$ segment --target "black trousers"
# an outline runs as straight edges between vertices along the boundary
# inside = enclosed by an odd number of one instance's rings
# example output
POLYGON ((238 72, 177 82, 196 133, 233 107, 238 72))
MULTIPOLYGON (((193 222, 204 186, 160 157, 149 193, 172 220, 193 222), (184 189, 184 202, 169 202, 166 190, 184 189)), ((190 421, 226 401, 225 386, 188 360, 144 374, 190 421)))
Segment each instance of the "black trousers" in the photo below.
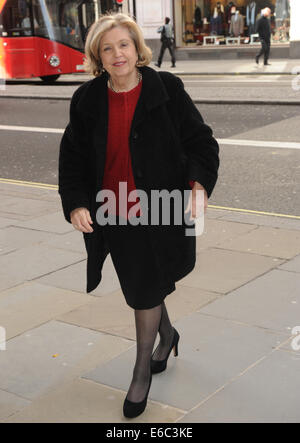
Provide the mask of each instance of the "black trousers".
POLYGON ((259 57, 263 55, 264 55, 264 61, 265 65, 268 61, 270 52, 270 40, 261 39, 261 49, 259 53, 256 55, 257 59, 261 58, 259 57))
POLYGON ((169 49, 170 54, 172 62, 172 65, 175 65, 175 61, 176 62, 174 53, 173 46, 171 39, 167 38, 165 41, 164 39, 161 46, 160 53, 158 59, 158 64, 161 65, 164 53, 167 48, 169 49))

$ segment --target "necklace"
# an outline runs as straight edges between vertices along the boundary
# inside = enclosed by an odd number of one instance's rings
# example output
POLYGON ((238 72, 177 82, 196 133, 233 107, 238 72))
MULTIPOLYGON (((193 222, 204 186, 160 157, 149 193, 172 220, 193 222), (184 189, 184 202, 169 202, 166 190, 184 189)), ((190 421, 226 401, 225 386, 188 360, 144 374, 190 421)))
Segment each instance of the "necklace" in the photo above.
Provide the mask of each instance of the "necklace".
MULTIPOLYGON (((123 92, 125 91, 120 91, 115 89, 113 86, 112 82, 111 77, 109 77, 109 81, 110 87, 113 91, 117 93, 118 92, 123 92)), ((142 74, 138 69, 137 73, 138 85, 142 79, 142 74)))

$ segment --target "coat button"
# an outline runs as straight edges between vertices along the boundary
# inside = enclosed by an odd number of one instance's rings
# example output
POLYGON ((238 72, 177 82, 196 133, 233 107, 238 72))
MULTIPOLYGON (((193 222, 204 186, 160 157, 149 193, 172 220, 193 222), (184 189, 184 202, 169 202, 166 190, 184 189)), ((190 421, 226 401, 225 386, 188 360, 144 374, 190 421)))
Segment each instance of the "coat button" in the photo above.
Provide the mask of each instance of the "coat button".
POLYGON ((133 138, 135 141, 138 137, 138 134, 135 130, 133 134, 133 138))
POLYGON ((137 178, 142 178, 143 176, 143 174, 141 170, 139 169, 138 169, 136 174, 137 176, 137 178))

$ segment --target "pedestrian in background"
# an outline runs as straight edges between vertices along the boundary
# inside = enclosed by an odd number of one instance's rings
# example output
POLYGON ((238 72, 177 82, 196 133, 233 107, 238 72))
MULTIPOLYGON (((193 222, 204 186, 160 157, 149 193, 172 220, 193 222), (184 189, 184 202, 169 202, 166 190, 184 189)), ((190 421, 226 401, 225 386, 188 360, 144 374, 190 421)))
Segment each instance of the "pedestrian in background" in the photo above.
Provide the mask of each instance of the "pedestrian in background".
MULTIPOLYGON (((128 194, 139 189, 145 192, 150 202, 152 190, 178 190, 181 194, 192 186, 190 197, 192 217, 196 217, 196 190, 202 190, 204 194, 204 209, 216 183, 219 163, 218 144, 184 87, 182 80, 171 73, 163 71, 159 72, 148 66, 152 58, 151 49, 146 46, 141 29, 129 15, 120 13, 103 15, 89 29, 85 45, 86 70, 95 77, 87 81, 74 92, 70 107, 70 120, 61 140, 59 162, 59 191, 66 220, 77 230, 83 233, 87 254, 87 292, 94 290, 101 281, 101 270, 109 252, 127 303, 134 310, 136 329, 136 359, 132 379, 123 407, 124 416, 132 418, 142 413, 146 406, 153 373, 159 373, 166 369, 168 357, 173 348, 175 357, 178 353, 179 333, 171 324, 164 301, 166 296, 176 290, 175 283, 191 272, 195 266, 196 256, 196 236, 186 234, 185 220, 181 223, 123 224, 122 220, 130 217, 126 210, 118 210, 119 203, 125 203, 118 191, 120 182, 126 182, 128 194), (108 190, 117 197, 117 203, 110 214, 117 215, 117 223, 101 224, 96 216, 101 207, 97 202, 98 190, 108 190), (160 336, 160 342, 152 355, 157 332, 160 336)), ((155 208, 142 206, 151 219, 155 208)), ((131 200, 131 206, 137 204, 131 200)))
POLYGON ((161 47, 160 52, 157 63, 154 64, 159 67, 161 66, 161 65, 165 50, 168 48, 170 53, 172 63, 171 67, 176 67, 175 62, 176 62, 175 58, 173 45, 174 41, 173 36, 173 27, 170 22, 170 18, 166 16, 165 21, 165 25, 162 26, 158 28, 157 32, 162 34, 161 35, 161 47))
POLYGON ((271 14, 271 10, 268 6, 262 10, 262 15, 260 19, 258 21, 256 30, 259 35, 261 43, 261 48, 260 52, 256 55, 256 63, 259 64, 259 59, 263 54, 264 58, 264 65, 270 65, 268 62, 270 52, 270 48, 271 42, 270 43, 271 33, 271 27, 269 18, 271 14))

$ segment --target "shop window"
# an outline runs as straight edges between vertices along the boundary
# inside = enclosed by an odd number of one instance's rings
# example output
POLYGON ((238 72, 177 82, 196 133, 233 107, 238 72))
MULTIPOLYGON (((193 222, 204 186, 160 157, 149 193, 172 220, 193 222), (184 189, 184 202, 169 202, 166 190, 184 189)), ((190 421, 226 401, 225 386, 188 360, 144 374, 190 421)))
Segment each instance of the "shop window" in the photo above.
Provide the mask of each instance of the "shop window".
POLYGON ((207 40, 214 44, 228 44, 231 40, 239 43, 237 44, 248 44, 255 41, 256 28, 256 24, 261 15, 261 10, 266 7, 270 7, 272 13, 270 18, 273 43, 286 43, 289 41, 290 11, 289 0, 239 0, 231 1, 223 0, 219 1, 215 0, 176 0, 180 2, 180 7, 175 9, 178 16, 174 18, 176 26, 180 31, 177 36, 181 34, 182 44, 188 46, 203 45, 207 40), (215 37, 210 39, 204 37, 215 37))

